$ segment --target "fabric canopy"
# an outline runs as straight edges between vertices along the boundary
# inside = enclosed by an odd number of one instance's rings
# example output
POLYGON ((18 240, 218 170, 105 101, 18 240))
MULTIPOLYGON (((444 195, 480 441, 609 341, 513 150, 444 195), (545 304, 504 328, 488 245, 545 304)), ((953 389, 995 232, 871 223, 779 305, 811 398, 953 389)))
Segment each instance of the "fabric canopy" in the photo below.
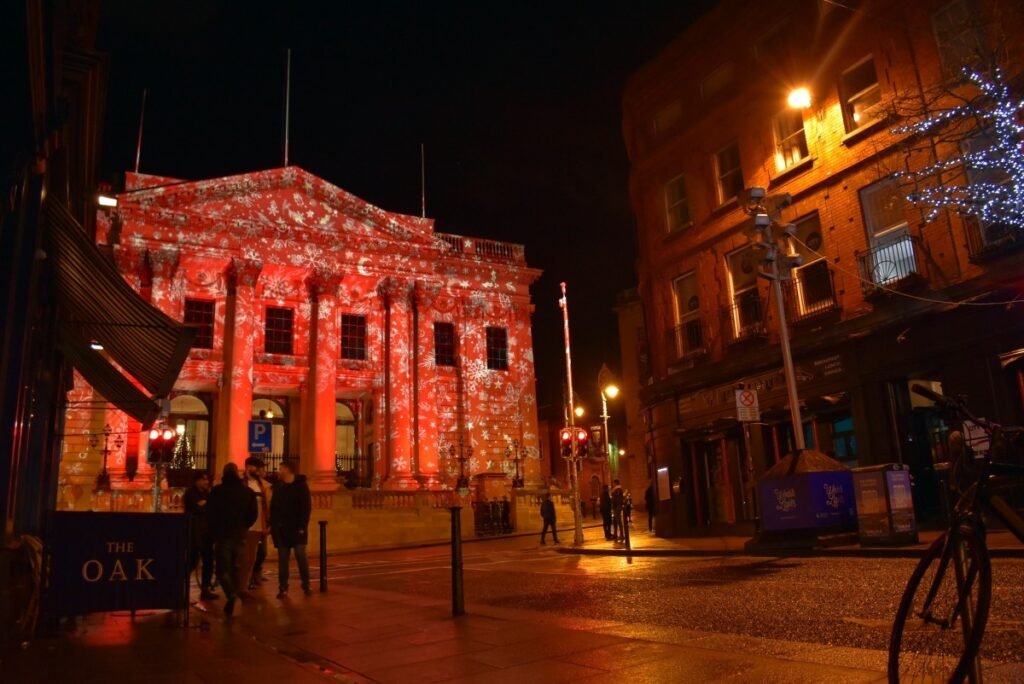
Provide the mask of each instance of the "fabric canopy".
MULTIPOLYGON (((103 255, 68 210, 58 202, 48 201, 43 204, 43 218, 47 225, 47 248, 55 280, 63 349, 74 365, 103 396, 139 419, 139 397, 146 398, 142 391, 129 392, 125 385, 132 385, 131 381, 101 355, 90 349, 90 342, 98 342, 114 361, 155 397, 164 397, 170 392, 190 349, 195 331, 174 320, 148 303, 124 280, 111 260, 103 255)), ((148 416, 150 410, 147 405, 141 413, 148 416)))

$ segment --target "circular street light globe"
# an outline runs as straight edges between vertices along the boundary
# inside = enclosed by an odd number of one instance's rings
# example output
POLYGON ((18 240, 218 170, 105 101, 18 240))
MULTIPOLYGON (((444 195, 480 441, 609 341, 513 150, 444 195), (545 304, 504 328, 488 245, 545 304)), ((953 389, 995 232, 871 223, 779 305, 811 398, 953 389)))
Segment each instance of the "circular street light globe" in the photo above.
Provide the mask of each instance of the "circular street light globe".
POLYGON ((604 388, 604 392, 607 397, 613 399, 617 397, 620 391, 617 385, 611 384, 604 388))
POLYGON ((811 94, 808 88, 804 87, 799 87, 792 90, 787 97, 787 103, 790 108, 797 109, 805 109, 811 106, 811 94))
POLYGON ((581 406, 577 406, 574 410, 576 417, 583 417, 583 416, 585 412, 584 408, 581 406))

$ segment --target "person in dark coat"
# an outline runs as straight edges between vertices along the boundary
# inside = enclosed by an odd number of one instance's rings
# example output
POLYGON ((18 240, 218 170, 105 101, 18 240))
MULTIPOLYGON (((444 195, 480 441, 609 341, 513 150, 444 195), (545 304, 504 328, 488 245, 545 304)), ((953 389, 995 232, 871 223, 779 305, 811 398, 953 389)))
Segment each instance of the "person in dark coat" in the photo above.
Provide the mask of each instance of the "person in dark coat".
POLYGON ((286 599, 288 591, 290 554, 294 552, 299 571, 302 589, 308 597, 311 593, 308 559, 306 550, 311 509, 311 494, 305 476, 296 473, 297 468, 294 462, 285 459, 279 466, 278 481, 274 486, 270 502, 270 533, 278 553, 278 572, 279 588, 278 599, 286 599))
POLYGON ((511 516, 511 509, 510 502, 507 496, 503 496, 500 505, 501 514, 502 532, 507 533, 512 532, 511 516))
POLYGON ((600 497, 600 511, 602 518, 605 540, 612 540, 612 503, 608 487, 606 484, 602 489, 600 497))
POLYGON ((183 501, 185 513, 190 516, 191 533, 189 573, 195 572, 201 560, 202 566, 200 586, 201 591, 200 600, 214 600, 219 596, 211 590, 214 571, 214 561, 213 542, 207 522, 207 503, 210 490, 210 475, 205 472, 197 472, 192 486, 185 492, 183 501))
POLYGON ((554 504, 551 500, 549 494, 545 494, 540 508, 540 512, 543 524, 541 539, 541 544, 546 546, 546 536, 549 529, 551 530, 554 544, 559 544, 557 533, 556 520, 556 512, 554 504))
POLYGON ((257 521, 258 511, 256 496, 242 481, 236 464, 230 462, 224 466, 221 483, 213 488, 208 498, 207 507, 208 525, 215 547, 218 580, 227 598, 224 608, 225 615, 230 617, 233 613, 236 599, 242 586, 240 574, 247 530, 257 521))
POLYGON ((625 541, 625 534, 623 526, 623 521, 624 491, 618 479, 614 479, 611 494, 612 516, 612 538, 618 541, 625 541))
POLYGON ((653 532, 653 523, 655 512, 656 500, 653 483, 650 483, 645 490, 644 497, 645 507, 647 512, 649 532, 653 532))

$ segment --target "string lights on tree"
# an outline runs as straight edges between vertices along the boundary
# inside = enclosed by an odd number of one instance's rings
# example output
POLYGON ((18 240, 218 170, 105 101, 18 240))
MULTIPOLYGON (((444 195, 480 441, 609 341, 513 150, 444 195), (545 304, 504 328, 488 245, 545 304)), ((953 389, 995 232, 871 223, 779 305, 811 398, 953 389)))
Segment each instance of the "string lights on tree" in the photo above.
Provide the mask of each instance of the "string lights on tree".
POLYGON ((894 129, 893 133, 923 136, 937 135, 943 143, 957 138, 958 152, 916 171, 896 172, 893 177, 911 183, 915 189, 906 196, 911 203, 930 209, 927 218, 930 222, 945 208, 976 217, 987 224, 995 224, 1024 230, 1024 125, 1020 122, 1024 100, 1014 99, 999 68, 988 74, 964 68, 965 83, 977 88, 977 94, 962 104, 930 113, 919 121, 894 129), (948 135, 951 129, 962 135, 948 135))

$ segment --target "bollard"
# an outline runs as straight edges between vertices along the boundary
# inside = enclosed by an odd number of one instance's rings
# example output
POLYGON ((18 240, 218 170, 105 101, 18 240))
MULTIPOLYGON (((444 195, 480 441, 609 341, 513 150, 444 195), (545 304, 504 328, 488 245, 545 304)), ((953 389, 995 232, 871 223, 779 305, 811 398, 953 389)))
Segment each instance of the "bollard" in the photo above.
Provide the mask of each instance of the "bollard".
POLYGON ((320 592, 323 593, 327 591, 327 521, 322 520, 318 522, 319 527, 320 539, 320 592))
POLYGON ((453 506, 449 509, 451 513, 452 581, 452 616, 458 616, 464 614, 463 570, 461 532, 461 506, 453 506))
POLYGON ((627 551, 631 551, 630 525, 630 521, 626 520, 624 515, 620 510, 620 516, 622 523, 625 544, 627 551))

